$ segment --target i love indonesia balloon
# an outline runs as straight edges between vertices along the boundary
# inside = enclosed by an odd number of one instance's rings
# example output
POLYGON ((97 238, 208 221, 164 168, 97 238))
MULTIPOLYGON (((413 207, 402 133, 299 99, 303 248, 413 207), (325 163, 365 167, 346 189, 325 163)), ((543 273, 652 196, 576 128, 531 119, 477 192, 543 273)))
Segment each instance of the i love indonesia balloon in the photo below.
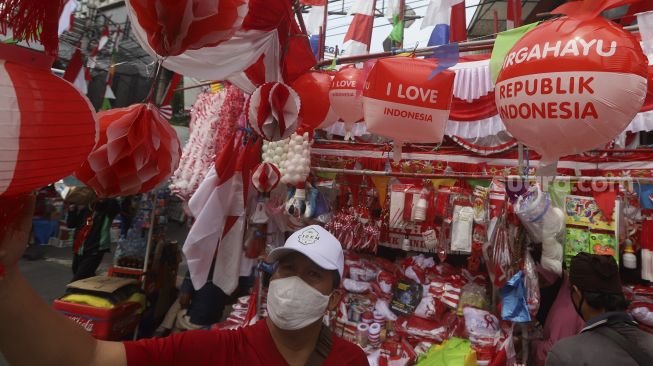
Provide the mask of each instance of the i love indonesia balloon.
POLYGON ((297 92, 301 101, 301 109, 299 113, 300 124, 298 128, 298 132, 307 132, 311 133, 315 128, 326 128, 336 122, 338 118, 331 106, 329 98, 329 92, 333 76, 327 72, 315 71, 309 71, 301 76, 292 84, 292 88, 297 92))
POLYGON ((331 83, 331 87, 329 93, 329 99, 334 112, 346 125, 348 131, 352 129, 353 124, 363 119, 363 112, 362 95, 363 85, 365 81, 363 71, 357 68, 353 65, 348 65, 339 70, 335 75, 331 83))
POLYGON ((505 59, 495 87, 495 99, 501 117, 510 133, 518 140, 541 154, 543 164, 553 163, 560 157, 593 149, 608 143, 625 129, 641 108, 647 91, 647 60, 637 40, 620 26, 599 16, 601 9, 601 1, 567 3, 560 11, 570 15, 543 23, 524 35, 512 48, 505 59))
POLYGON ((429 80, 429 76, 437 66, 436 61, 409 57, 395 57, 378 60, 367 77, 364 93, 364 118, 368 132, 393 139, 397 142, 437 143, 442 141, 451 106, 455 73, 451 71, 442 71, 429 80))

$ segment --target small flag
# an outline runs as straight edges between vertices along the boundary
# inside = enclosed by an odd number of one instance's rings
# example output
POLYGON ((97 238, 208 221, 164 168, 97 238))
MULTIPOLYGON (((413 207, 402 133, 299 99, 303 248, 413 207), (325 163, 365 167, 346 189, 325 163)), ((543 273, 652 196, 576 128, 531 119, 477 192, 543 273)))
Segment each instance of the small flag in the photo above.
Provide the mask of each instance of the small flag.
POLYGON ((311 46, 312 51, 317 61, 319 55, 320 39, 320 35, 318 34, 314 34, 309 37, 309 41, 311 46))
POLYGON ((168 105, 164 105, 159 108, 160 115, 166 120, 168 120, 172 117, 173 113, 171 105, 167 104, 168 105))
POLYGON ((83 65, 83 58, 80 49, 76 49, 72 56, 64 73, 63 78, 71 83, 83 94, 87 94, 87 84, 85 72, 85 69, 83 65))
POLYGON ((58 29, 58 35, 61 36, 65 31, 69 31, 73 25, 74 19, 74 12, 76 11, 78 4, 76 0, 67 0, 62 8, 61 14, 59 18, 58 29))
POLYGON ((496 82, 503 64, 505 58, 515 43, 525 35, 529 31, 536 27, 539 24, 536 22, 499 33, 496 38, 490 61, 490 70, 493 81, 496 82))
POLYGON ((520 27, 522 22, 522 5, 521 0, 508 0, 507 4, 506 27, 508 29, 512 29, 516 27, 520 27))
POLYGON ((374 0, 358 0, 352 7, 349 14, 354 16, 352 21, 344 38, 345 48, 344 56, 350 56, 364 54, 368 53, 369 48, 372 36, 372 30, 374 19, 374 0))
POLYGON ((401 16, 401 5, 400 0, 390 0, 388 4, 387 16, 393 25, 391 32, 388 38, 397 43, 402 43, 404 35, 405 21, 401 16))
POLYGON ((452 43, 448 44, 439 46, 435 49, 431 58, 436 58, 438 62, 436 68, 429 77, 429 80, 433 79, 436 75, 445 70, 457 64, 459 59, 459 48, 458 43, 452 43))
MULTIPOLYGON (((465 4, 464 0, 431 0, 429 4, 424 17, 422 20, 421 29, 431 26, 443 25, 448 26, 449 42, 458 42, 467 39, 466 27, 465 4)), ((432 32, 432 37, 434 36, 432 32)))

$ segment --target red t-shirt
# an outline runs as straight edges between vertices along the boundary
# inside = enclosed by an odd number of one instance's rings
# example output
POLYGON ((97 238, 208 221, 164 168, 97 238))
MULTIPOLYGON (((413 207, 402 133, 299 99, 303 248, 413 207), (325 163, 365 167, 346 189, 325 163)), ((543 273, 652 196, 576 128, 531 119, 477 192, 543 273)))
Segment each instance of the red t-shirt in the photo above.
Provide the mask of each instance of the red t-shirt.
MULTIPOLYGON (((236 330, 214 331, 207 330, 189 331, 175 334, 165 338, 156 338, 124 343, 129 366, 144 366, 155 365, 160 366, 213 365, 237 365, 260 366, 288 365, 275 346, 265 320, 261 320, 254 325, 236 330)), ((338 365, 364 366, 369 365, 365 354, 361 348, 334 335, 332 341, 332 350, 324 362, 323 366, 338 365)))

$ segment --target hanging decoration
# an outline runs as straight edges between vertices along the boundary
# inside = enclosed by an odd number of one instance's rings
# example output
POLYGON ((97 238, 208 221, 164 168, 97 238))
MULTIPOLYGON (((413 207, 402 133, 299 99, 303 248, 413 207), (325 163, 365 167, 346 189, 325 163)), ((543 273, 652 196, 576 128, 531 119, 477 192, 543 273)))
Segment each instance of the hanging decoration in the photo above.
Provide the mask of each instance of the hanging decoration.
POLYGON ((47 1, 39 0, 7 0, 2 2, 0 9, 0 34, 7 34, 7 29, 11 27, 11 32, 13 40, 21 40, 30 43, 36 41, 40 42, 43 46, 47 54, 56 56, 58 45, 59 16, 63 8, 63 0, 51 0, 47 1))
MULTIPOLYGON (((162 63, 165 68, 186 76, 212 80, 228 80, 248 93, 252 93, 257 87, 266 82, 281 81, 291 83, 298 77, 313 67, 315 62, 308 40, 303 35, 296 21, 291 2, 287 1, 247 0, 247 13, 240 27, 233 26, 237 29, 231 38, 214 46, 209 46, 198 49, 189 49, 182 53, 166 57, 162 63)), ((129 0, 127 4, 134 34, 140 44, 147 53, 155 58, 158 54, 149 43, 148 34, 139 22, 129 0)))
POLYGON ((642 106, 647 88, 647 61, 637 40, 620 26, 599 16, 600 12, 611 7, 609 2, 587 6, 588 1, 567 3, 554 12, 568 15, 542 24, 524 35, 513 47, 506 57, 497 81, 495 93, 497 106, 500 115, 511 135, 542 155, 544 164, 554 163, 561 156, 580 153, 604 145, 621 133, 628 126, 642 106))
POLYGON ((191 119, 189 127, 190 133, 188 143, 185 144, 179 165, 171 179, 170 189, 175 194, 188 200, 197 189, 212 165, 219 149, 227 144, 228 140, 237 128, 240 118, 244 126, 244 117, 242 116, 245 100, 243 92, 233 85, 226 84, 220 93, 203 93, 199 95, 191 111, 191 119))
POLYGON ((363 95, 364 117, 368 132, 393 139, 397 142, 436 143, 442 141, 451 106, 453 86, 455 74, 450 71, 443 71, 430 80, 429 76, 436 65, 436 61, 404 57, 396 57, 378 60, 368 76, 363 95))
POLYGON ((276 141, 284 139, 290 136, 297 128, 297 121, 299 116, 300 106, 300 99, 296 92, 286 84, 280 83, 267 83, 256 89, 252 95, 246 108, 248 121, 251 128, 258 134, 266 140, 271 141, 276 141))
POLYGON ((348 65, 338 71, 332 81, 329 93, 329 99, 333 110, 340 119, 345 122, 345 128, 349 135, 352 130, 353 124, 363 119, 363 109, 362 92, 364 80, 363 71, 357 68, 353 65, 348 65))
POLYGON ((129 107, 115 109, 99 113, 100 127, 100 140, 85 162, 75 173, 78 179, 95 190, 99 197, 111 197, 132 195, 149 191, 168 178, 178 166, 181 152, 180 144, 175 131, 161 116, 156 107, 151 104, 135 104, 129 107))
POLYGON ((296 91, 300 98, 302 107, 299 114, 301 132, 307 132, 311 133, 315 128, 327 128, 338 120, 331 106, 329 99, 329 91, 333 76, 325 72, 315 71, 310 71, 298 78, 292 85, 293 89, 296 91))
POLYGON ((97 141, 98 122, 92 106, 86 97, 66 81, 53 74, 50 69, 53 60, 39 52, 12 45, 0 44, 0 105, 3 112, 0 118, 0 196, 8 196, 30 191, 56 181, 70 174, 80 166, 97 141))
POLYGON ((129 0, 130 11, 136 16, 131 18, 137 21, 138 25, 143 29, 147 36, 147 42, 157 55, 164 56, 176 56, 187 50, 193 50, 216 45, 231 38, 235 32, 241 25, 248 9, 248 0, 129 0))
POLYGON ((280 181, 281 175, 280 171, 274 164, 263 162, 258 165, 253 169, 252 178, 252 183, 255 189, 260 193, 268 193, 275 189, 280 181))

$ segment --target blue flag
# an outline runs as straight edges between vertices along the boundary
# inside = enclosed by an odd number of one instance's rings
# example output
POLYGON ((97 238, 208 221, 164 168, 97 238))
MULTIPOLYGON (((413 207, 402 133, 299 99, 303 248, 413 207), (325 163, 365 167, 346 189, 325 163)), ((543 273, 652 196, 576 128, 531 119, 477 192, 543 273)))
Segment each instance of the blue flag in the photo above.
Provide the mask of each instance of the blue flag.
POLYGON ((309 39, 310 45, 316 60, 318 59, 319 55, 320 40, 320 36, 318 35, 311 35, 309 39))
POLYGON ((450 26, 446 24, 439 24, 435 26, 432 32, 428 42, 428 46, 435 46, 447 44, 449 43, 450 35, 450 26))
POLYGON ((459 50, 458 43, 452 43, 439 46, 434 50, 432 56, 429 58, 436 58, 438 62, 436 68, 429 77, 429 80, 433 79, 436 75, 445 70, 457 64, 459 59, 459 50))

